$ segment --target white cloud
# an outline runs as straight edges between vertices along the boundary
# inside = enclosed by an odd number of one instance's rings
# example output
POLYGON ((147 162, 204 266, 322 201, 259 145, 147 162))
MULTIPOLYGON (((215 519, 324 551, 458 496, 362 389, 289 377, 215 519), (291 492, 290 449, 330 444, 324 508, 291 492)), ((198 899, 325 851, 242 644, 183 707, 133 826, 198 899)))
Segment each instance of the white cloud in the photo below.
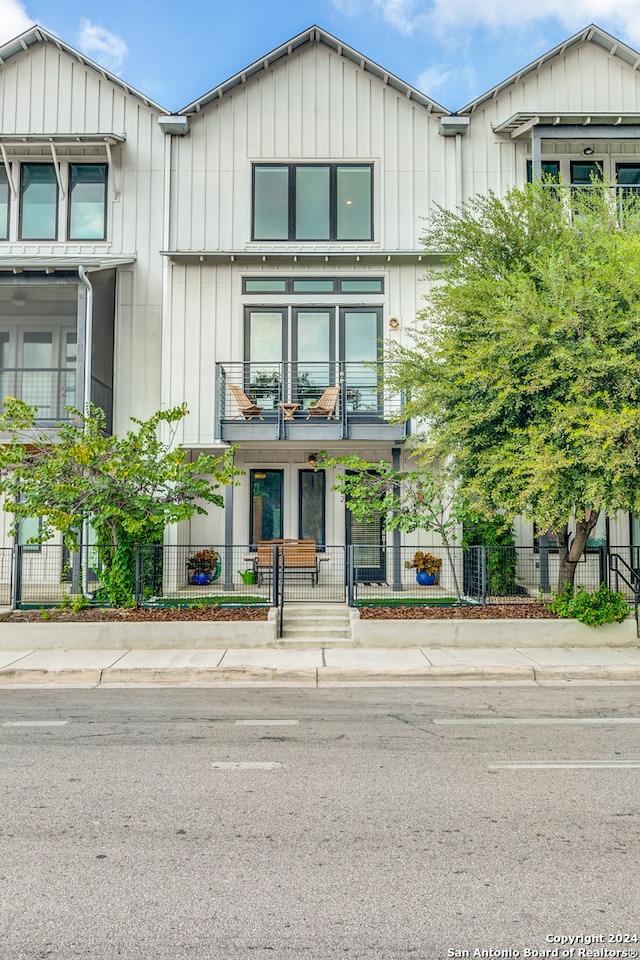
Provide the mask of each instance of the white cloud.
POLYGON ((7 42, 22 33, 34 24, 34 20, 28 15, 23 5, 17 0, 0 0, 0 43, 7 42))
POLYGON ((447 68, 433 66, 424 70, 419 76, 416 83, 417 88, 428 95, 433 97, 438 89, 444 87, 451 82, 455 75, 455 70, 447 68))
POLYGON ((81 51, 104 67, 116 73, 121 70, 129 50, 122 38, 110 32, 104 28, 85 19, 81 24, 81 28, 78 38, 78 46, 81 51))
POLYGON ((441 35, 478 28, 494 31, 530 29, 533 24, 554 20, 572 33, 593 22, 619 34, 631 43, 640 45, 640 6, 637 0, 565 0, 560 4, 555 0, 539 0, 534 4, 522 4, 509 0, 397 0, 332 0, 334 7, 346 15, 371 14, 372 7, 379 12, 385 21, 404 35, 425 30, 434 31, 441 35))

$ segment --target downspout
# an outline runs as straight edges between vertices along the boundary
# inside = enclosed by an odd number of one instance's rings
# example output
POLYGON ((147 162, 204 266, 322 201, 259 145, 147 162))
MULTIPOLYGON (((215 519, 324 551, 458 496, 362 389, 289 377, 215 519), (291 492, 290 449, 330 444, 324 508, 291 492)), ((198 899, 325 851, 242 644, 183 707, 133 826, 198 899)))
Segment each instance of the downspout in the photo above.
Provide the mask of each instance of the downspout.
MULTIPOLYGON (((169 297, 170 289, 170 264, 169 257, 165 255, 162 259, 162 295, 161 342, 162 357, 161 364, 161 410, 169 409, 170 399, 170 351, 169 347, 170 317, 169 297)), ((163 219, 162 242, 164 251, 168 251, 170 242, 170 200, 171 180, 172 134, 167 132, 165 138, 164 178, 163 191, 163 219)))
MULTIPOLYGON (((84 267, 80 264, 78 271, 80 281, 86 290, 85 329, 83 411, 86 415, 91 396, 92 362, 93 299, 93 288, 84 267)), ((82 592, 85 597, 91 599, 88 586, 88 562, 82 565, 82 592)), ((84 519, 82 529, 81 548, 87 549, 89 540, 89 519, 84 519)), ((89 429, 85 426, 85 433, 89 429)))
POLYGON ((462 133, 458 132, 456 134, 456 207, 460 206, 462 202, 462 133))
POLYGON ((462 158, 462 137, 468 132, 470 125, 470 118, 466 116, 450 115, 445 116, 441 116, 439 120, 439 134, 444 137, 450 137, 455 136, 456 196, 456 206, 459 206, 463 200, 463 181, 462 158))

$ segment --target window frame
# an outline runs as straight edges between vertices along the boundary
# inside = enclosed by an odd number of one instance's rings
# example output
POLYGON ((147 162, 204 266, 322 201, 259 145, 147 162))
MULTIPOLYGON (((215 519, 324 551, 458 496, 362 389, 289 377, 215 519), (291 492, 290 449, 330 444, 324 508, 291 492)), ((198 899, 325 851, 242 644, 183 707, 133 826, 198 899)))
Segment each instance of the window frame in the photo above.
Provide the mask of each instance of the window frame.
POLYGON ((286 243, 329 243, 333 242, 348 243, 361 243, 372 242, 375 236, 374 215, 374 164, 370 162, 336 162, 328 163, 318 162, 296 163, 252 163, 252 189, 251 238, 252 242, 286 243), (296 173, 299 168, 323 168, 329 170, 329 237, 323 237, 298 239, 296 235, 296 173), (338 196, 338 170, 348 168, 368 169, 370 178, 369 191, 369 236, 352 239, 339 237, 337 228, 338 218, 337 210, 338 196), (256 174, 258 169, 288 169, 287 215, 288 231, 288 238, 261 236, 256 236, 256 174))
POLYGON ((6 192, 6 221, 4 224, 0 223, 0 241, 5 241, 9 240, 11 223, 10 215, 11 207, 11 191, 9 179, 9 175, 4 163, 0 163, 0 190, 4 189, 6 192))
POLYGON ((106 240, 107 234, 108 192, 108 182, 109 170, 107 162, 90 162, 72 161, 68 161, 67 184, 66 239, 71 242, 77 241, 102 242, 106 240), (77 167, 102 167, 104 171, 103 190, 104 190, 103 205, 102 233, 99 237, 79 236, 76 235, 72 236, 71 229, 73 205, 73 189, 72 180, 73 170, 77 167))
POLYGON ((60 190, 54 162, 26 161, 22 161, 20 165, 19 215, 19 222, 18 226, 19 240, 27 242, 34 242, 57 241, 59 236, 60 194, 60 190), (55 230, 53 236, 35 236, 25 237, 23 232, 24 226, 24 212, 25 208, 24 195, 25 186, 24 182, 25 170, 30 167, 48 167, 53 171, 55 191, 55 230))

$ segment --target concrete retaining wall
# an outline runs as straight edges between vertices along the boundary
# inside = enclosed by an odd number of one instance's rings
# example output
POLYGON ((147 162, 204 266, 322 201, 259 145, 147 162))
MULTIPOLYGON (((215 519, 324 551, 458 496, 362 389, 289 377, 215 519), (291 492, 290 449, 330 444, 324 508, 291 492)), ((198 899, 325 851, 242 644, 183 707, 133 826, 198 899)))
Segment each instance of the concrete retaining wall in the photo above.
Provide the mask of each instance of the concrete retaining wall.
POLYGON ((69 623, 0 623, 0 649, 18 651, 36 649, 76 650, 81 649, 107 650, 150 649, 202 649, 256 647, 273 645, 276 639, 277 620, 270 613, 270 619, 266 621, 175 621, 123 623, 103 622, 69 623))
POLYGON ((361 619, 359 610, 351 609, 351 624, 354 643, 359 646, 402 647, 418 646, 471 648, 532 647, 639 647, 635 618, 629 618, 621 624, 609 624, 596 627, 587 626, 575 620, 537 619, 508 620, 504 619, 452 620, 391 620, 361 619))

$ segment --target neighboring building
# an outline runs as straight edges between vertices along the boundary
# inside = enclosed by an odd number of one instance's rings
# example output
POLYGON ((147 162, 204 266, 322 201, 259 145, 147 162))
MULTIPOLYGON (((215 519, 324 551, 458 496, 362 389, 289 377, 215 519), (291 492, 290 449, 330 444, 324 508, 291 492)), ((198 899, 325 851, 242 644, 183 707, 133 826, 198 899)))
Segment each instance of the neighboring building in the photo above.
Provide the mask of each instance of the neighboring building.
POLYGON ((158 253, 162 238, 164 137, 157 121, 163 109, 41 28, 33 28, 0 49, 0 396, 15 395, 37 407, 40 420, 51 427, 66 417, 65 405, 83 406, 89 398, 105 410, 110 428, 126 430, 130 413, 145 415, 160 406, 162 264, 158 253))
MULTIPOLYGON (((332 476, 312 471, 319 451, 402 462, 406 425, 394 420, 402 398, 385 396, 378 385, 388 343, 406 341, 428 288, 424 270, 436 257, 421 246, 422 221, 434 204, 450 207, 481 190, 503 191, 542 170, 580 186, 597 166, 629 190, 640 185, 640 55, 593 25, 454 114, 317 27, 312 27, 173 115, 38 27, 0 48, 0 347, 2 390, 38 405, 43 421, 54 424, 69 401, 80 405, 89 397, 105 407, 115 430, 125 429, 129 417, 187 401, 190 411, 179 440, 194 452, 237 445, 236 464, 247 472, 238 488, 227 490, 227 507, 167 532, 174 543, 247 543, 279 537, 303 537, 330 544, 384 541, 379 524, 355 525, 332 489, 332 476), (312 409, 322 399, 325 415, 312 409)), ((629 543, 629 518, 617 518, 608 531, 613 543, 629 543)), ((532 527, 520 524, 521 543, 533 543, 532 527)))

